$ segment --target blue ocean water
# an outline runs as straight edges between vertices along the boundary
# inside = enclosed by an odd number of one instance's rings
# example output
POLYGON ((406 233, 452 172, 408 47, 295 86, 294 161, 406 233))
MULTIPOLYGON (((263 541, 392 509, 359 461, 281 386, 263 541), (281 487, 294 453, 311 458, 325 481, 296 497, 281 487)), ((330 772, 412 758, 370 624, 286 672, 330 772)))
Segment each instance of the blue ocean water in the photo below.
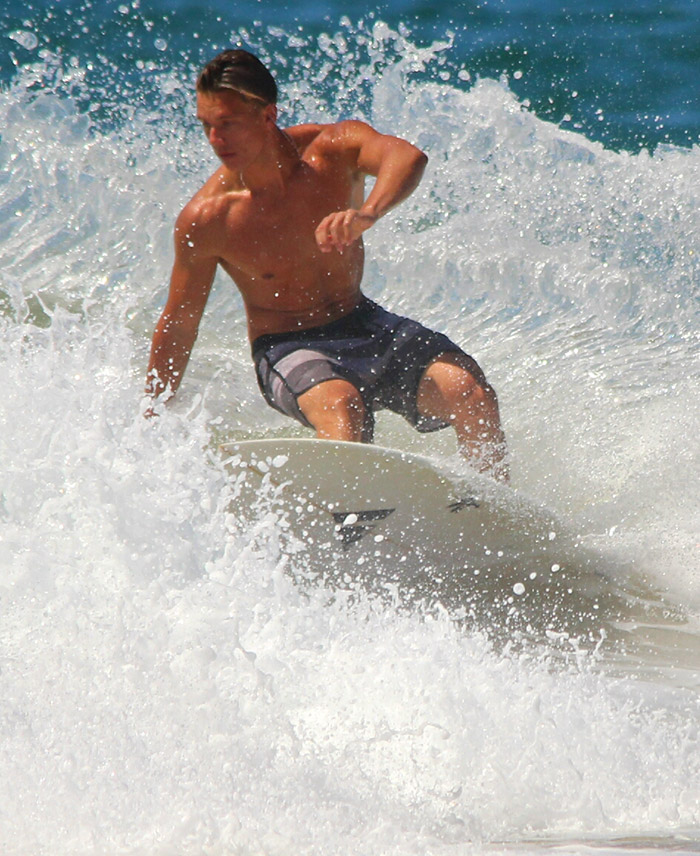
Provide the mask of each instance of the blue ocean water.
MULTIPOLYGON (((699 465, 700 121, 697 93, 700 11, 697 2, 470 2, 316 3, 5 0, 0 11, 0 828, 0 850, 8 856, 248 854, 639 854, 700 852, 700 596, 699 465), (635 608, 617 623, 602 615, 579 635, 552 628, 503 642, 503 627, 465 625, 439 606, 423 613, 348 591, 299 588, 288 571, 303 570, 303 555, 284 552, 284 524, 264 505, 243 523, 216 444, 224 438, 304 434, 263 403, 252 374, 241 301, 225 277, 217 277, 185 382, 156 425, 141 418, 144 375, 152 331, 166 295, 175 214, 217 165, 192 116, 192 83, 200 63, 230 44, 245 44, 271 63, 281 83, 283 122, 354 115, 414 141, 429 153, 430 165, 418 191, 367 234, 367 294, 444 331, 474 354, 499 392, 517 493, 546 507, 604 561, 611 579, 635 608)), ((377 440, 451 462, 456 454, 447 432, 421 437, 382 413, 377 440)))
POLYGON ((695 0, 638 0, 634 4, 604 0, 584 4, 523 0, 485 0, 481 2, 399 2, 346 4, 339 2, 264 2, 253 0, 193 3, 186 0, 137 2, 46 2, 18 3, 6 0, 0 21, 6 46, 0 57, 0 79, 8 81, 17 66, 31 62, 42 48, 99 66, 107 78, 139 76, 135 63, 155 63, 157 68, 200 66, 214 51, 246 41, 271 53, 281 49, 285 60, 276 71, 282 78, 297 67, 291 54, 303 50, 303 40, 372 27, 377 20, 410 33, 413 44, 429 45, 438 40, 450 42, 440 56, 439 68, 427 69, 426 77, 468 70, 470 78, 507 76, 511 90, 541 118, 583 131, 588 138, 631 151, 664 143, 687 146, 700 142, 700 106, 695 83, 700 66, 700 12, 695 0), (279 29, 300 35, 301 43, 290 52, 286 39, 276 34, 279 29))

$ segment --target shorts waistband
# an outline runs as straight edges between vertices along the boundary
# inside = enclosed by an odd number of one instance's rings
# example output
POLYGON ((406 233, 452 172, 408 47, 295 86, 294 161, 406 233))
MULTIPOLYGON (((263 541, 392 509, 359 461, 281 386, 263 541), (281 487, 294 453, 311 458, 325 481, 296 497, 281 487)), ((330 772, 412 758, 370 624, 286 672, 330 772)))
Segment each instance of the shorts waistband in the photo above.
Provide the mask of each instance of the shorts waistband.
POLYGON ((281 342, 288 342, 301 341, 332 336, 336 330, 340 329, 356 318, 364 315, 376 309, 378 305, 362 294, 357 305, 349 312, 337 319, 322 325, 279 333, 264 334, 256 338, 251 344, 251 350, 254 360, 258 354, 281 342))

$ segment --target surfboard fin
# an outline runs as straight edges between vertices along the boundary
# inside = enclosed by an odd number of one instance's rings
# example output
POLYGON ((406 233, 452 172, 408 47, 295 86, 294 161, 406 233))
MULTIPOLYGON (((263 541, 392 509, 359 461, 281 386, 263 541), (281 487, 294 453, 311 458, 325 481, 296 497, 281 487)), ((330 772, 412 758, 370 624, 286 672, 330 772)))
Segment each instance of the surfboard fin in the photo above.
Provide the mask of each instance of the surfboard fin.
POLYGON ((451 503, 448 507, 451 512, 455 513, 463 510, 469 507, 480 508, 480 503, 474 496, 467 496, 459 499, 451 503))
POLYGON ((377 522, 386 518, 396 510, 394 508, 386 509, 355 511, 333 512, 336 532, 343 543, 343 548, 347 549, 361 539, 375 528, 377 522))

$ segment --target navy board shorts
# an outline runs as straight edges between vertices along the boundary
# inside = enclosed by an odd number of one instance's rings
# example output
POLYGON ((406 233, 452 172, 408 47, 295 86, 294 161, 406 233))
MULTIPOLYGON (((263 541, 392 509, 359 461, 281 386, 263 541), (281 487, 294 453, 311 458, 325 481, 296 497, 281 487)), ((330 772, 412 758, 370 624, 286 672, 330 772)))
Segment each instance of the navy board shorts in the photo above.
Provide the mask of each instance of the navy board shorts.
POLYGON ((332 379, 342 379, 351 382, 361 394, 368 416, 365 432, 368 440, 372 435, 374 410, 389 409, 401 415, 420 432, 431 432, 448 426, 444 421, 420 415, 417 408, 417 391, 423 373, 433 359, 444 353, 465 353, 446 336, 429 329, 417 322, 389 312, 364 296, 357 307, 342 318, 324 325, 292 332, 259 336, 252 344, 253 359, 260 388, 267 402, 275 409, 310 427, 297 403, 300 396, 316 385, 332 379))

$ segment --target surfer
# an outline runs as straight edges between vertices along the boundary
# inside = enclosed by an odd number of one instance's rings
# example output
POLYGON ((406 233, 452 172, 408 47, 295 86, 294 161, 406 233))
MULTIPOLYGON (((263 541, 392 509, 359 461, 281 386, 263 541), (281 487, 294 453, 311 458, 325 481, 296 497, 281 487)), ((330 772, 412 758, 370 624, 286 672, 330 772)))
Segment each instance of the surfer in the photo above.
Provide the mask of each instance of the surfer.
POLYGON ((219 54, 203 69, 196 84, 197 116, 221 165, 184 208, 174 224, 175 256, 167 301, 154 333, 145 389, 151 398, 176 392, 187 365, 218 265, 231 276, 242 294, 258 382, 265 399, 274 408, 313 429, 319 438, 372 442, 375 410, 388 408, 403 415, 419 432, 454 426, 461 452, 480 470, 507 480, 506 450, 496 396, 476 362, 445 336, 383 309, 362 294, 363 233, 417 188, 428 160, 425 154, 406 140, 380 133, 361 121, 301 125, 282 130, 277 124, 277 88, 273 76, 255 56, 240 49, 219 54), (365 199, 365 176, 375 177, 374 187, 365 199))

